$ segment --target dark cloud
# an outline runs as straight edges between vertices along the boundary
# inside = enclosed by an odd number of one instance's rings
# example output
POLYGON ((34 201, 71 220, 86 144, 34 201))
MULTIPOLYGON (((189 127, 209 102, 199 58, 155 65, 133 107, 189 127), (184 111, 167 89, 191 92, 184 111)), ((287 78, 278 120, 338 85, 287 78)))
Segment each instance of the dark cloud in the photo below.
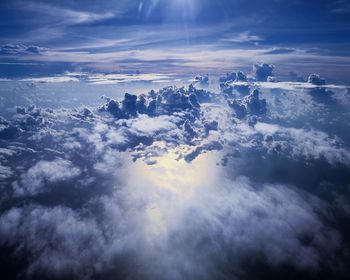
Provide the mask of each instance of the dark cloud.
POLYGON ((315 85, 321 86, 326 84, 326 80, 320 77, 320 75, 316 74, 311 74, 308 78, 308 82, 315 85))
POLYGON ((260 99, 259 96, 260 92, 256 89, 251 92, 251 94, 245 97, 241 100, 237 99, 231 100, 228 101, 229 106, 233 109, 235 113, 238 118, 243 118, 248 115, 264 115, 267 111, 267 104, 265 99, 260 99))
POLYGON ((245 73, 241 71, 236 71, 238 72, 233 72, 230 74, 226 73, 226 77, 220 77, 219 82, 220 80, 220 85, 221 91, 229 97, 233 97, 233 91, 235 90, 241 94, 244 95, 248 95, 250 90, 249 86, 245 84, 238 84, 241 82, 247 82, 247 77, 245 73))
POLYGON ((273 71, 275 68, 275 66, 270 64, 263 63, 259 64, 257 63, 253 65, 253 69, 255 73, 256 79, 259 81, 267 81, 267 79, 269 76, 273 76, 273 71))

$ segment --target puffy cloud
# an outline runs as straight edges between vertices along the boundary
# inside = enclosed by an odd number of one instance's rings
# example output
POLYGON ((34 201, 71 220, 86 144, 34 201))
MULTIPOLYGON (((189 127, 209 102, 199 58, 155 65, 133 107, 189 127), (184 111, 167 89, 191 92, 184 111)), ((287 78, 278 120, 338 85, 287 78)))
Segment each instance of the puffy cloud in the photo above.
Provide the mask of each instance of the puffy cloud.
POLYGON ((350 165, 350 151, 342 145, 340 139, 333 139, 325 133, 320 131, 291 128, 286 128, 275 125, 262 123, 258 123, 255 127, 258 132, 260 132, 266 136, 270 136, 272 138, 266 138, 267 146, 274 151, 286 153, 287 152, 292 157, 303 157, 307 160, 320 160, 324 159, 332 165, 341 164, 350 165))
POLYGON ((247 81, 247 77, 242 71, 238 71, 236 74, 236 78, 235 81, 247 81))
POLYGON ((330 102, 330 98, 333 94, 334 96, 334 92, 324 87, 321 87, 326 85, 326 80, 322 78, 321 77, 320 75, 316 74, 311 74, 308 78, 308 83, 309 83, 316 86, 320 86, 320 87, 310 88, 308 91, 308 92, 316 101, 321 102, 330 102))
MULTIPOLYGON (((337 231, 327 226, 323 219, 332 220, 327 213, 328 205, 315 197, 291 187, 268 184, 254 187, 246 178, 232 180, 211 174, 206 175, 201 187, 190 190, 185 181, 179 180, 176 187, 183 191, 192 194, 186 199, 179 193, 157 188, 159 183, 150 181, 152 177, 142 173, 139 178, 131 178, 121 191, 109 198, 99 198, 86 205, 84 210, 73 210, 64 206, 46 207, 35 205, 13 208, 0 216, 0 242, 16 247, 17 254, 27 254, 31 256, 26 275, 34 277, 40 275, 62 277, 82 277, 89 278, 100 274, 110 267, 115 267, 115 276, 135 274, 133 268, 118 269, 121 263, 126 262, 125 256, 131 256, 134 260, 130 263, 139 267, 136 274, 148 278, 158 278, 166 275, 168 279, 178 279, 202 277, 212 277, 217 272, 223 272, 230 268, 241 270, 244 274, 249 275, 249 270, 244 270, 244 263, 255 256, 252 266, 266 265, 276 268, 287 264, 298 271, 316 271, 322 267, 331 267, 333 263, 339 262, 336 252, 341 249, 341 240, 337 231)), ((186 170, 173 170, 186 176, 186 170)), ((150 166, 150 172, 157 170, 157 166, 150 166)))
POLYGON ((318 276, 325 270, 335 279, 339 274, 338 268, 347 263, 346 248, 349 244, 335 214, 340 208, 346 210, 346 191, 350 153, 347 131, 347 100, 344 96, 344 88, 333 88, 335 103, 318 102, 303 90, 324 88, 310 83, 260 83, 235 73, 226 85, 232 87, 232 94, 211 92, 191 86, 187 88, 169 87, 139 95, 126 94, 118 100, 104 98, 102 107, 93 106, 68 109, 44 109, 33 106, 12 108, 7 112, 8 119, 0 118, 0 137, 6 140, 1 142, 0 157, 1 196, 0 233, 1 246, 11 251, 9 259, 29 258, 18 270, 27 272, 31 276, 86 278, 104 278, 112 270, 115 276, 156 279, 165 276, 169 279, 215 278, 219 273, 229 278, 235 278, 227 271, 240 271, 240 277, 257 278, 252 272, 257 267, 263 267, 270 278, 287 265, 292 274, 307 275, 311 271, 318 276), (330 195, 319 195, 326 181, 336 186, 330 195), (236 85, 252 89, 247 96, 238 96, 236 85), (311 178, 306 188, 301 182, 305 167, 311 178), (281 172, 289 176, 274 175, 281 172))
POLYGON ((198 75, 197 75, 194 80, 194 84, 196 85, 203 86, 209 86, 209 75, 204 76, 198 75))
POLYGON ((204 123, 204 128, 206 133, 209 133, 211 130, 216 131, 218 130, 218 122, 214 120, 213 121, 207 122, 204 123))
POLYGON ((146 135, 151 137, 161 132, 166 132, 176 130, 177 128, 176 122, 179 122, 179 119, 175 117, 167 116, 160 116, 151 118, 147 116, 143 115, 142 115, 136 119, 131 123, 130 127, 131 131, 133 131, 137 134, 146 135))
POLYGON ((267 79, 269 76, 273 76, 273 71, 275 67, 274 65, 263 63, 259 64, 257 63, 253 65, 253 69, 255 73, 256 79, 259 81, 267 81, 267 79))
MULTIPOLYGON (((208 191, 207 195, 203 192, 194 203, 186 211, 184 223, 190 223, 186 231, 180 229, 174 233, 179 236, 175 240, 175 245, 183 249, 184 243, 188 246, 186 240, 191 240, 189 248, 185 249, 186 253, 191 254, 191 251, 199 251, 200 260, 196 263, 192 264, 194 273, 214 273, 215 268, 209 265, 213 259, 225 266, 225 260, 231 260, 226 265, 230 268, 234 267, 239 268, 246 261, 257 254, 262 254, 262 262, 266 262, 274 268, 286 263, 299 269, 317 270, 323 261, 323 257, 331 257, 333 264, 336 258, 334 252, 340 245, 339 234, 325 226, 315 212, 322 208, 322 202, 305 197, 293 190, 280 185, 264 185, 259 192, 242 179, 233 183, 229 182, 223 183, 224 187, 216 194, 208 191), (204 272, 193 268, 204 262, 209 264, 204 272), (320 249, 330 253, 319 254, 320 249), (198 246, 205 241, 206 245, 198 246), (233 186, 237 190, 231 192, 233 186)), ((259 258, 252 262, 259 263, 259 258)), ((249 274, 248 270, 242 273, 249 274)))
POLYGON ((321 78, 320 75, 316 74, 311 74, 308 78, 308 82, 315 85, 321 86, 326 84, 326 83, 325 79, 321 78))
POLYGON ((131 117, 135 117, 139 114, 146 114, 150 116, 173 114, 182 111, 187 111, 192 118, 198 117, 200 105, 200 102, 204 102, 210 100, 210 93, 203 90, 197 90, 191 84, 189 88, 187 91, 183 88, 171 87, 164 88, 156 92, 152 90, 146 95, 140 95, 139 97, 126 93, 120 105, 118 101, 108 99, 106 104, 100 108, 100 111, 106 111, 110 113, 115 117, 119 119, 127 119, 131 117))
POLYGON ((250 90, 250 89, 249 85, 245 84, 248 80, 246 74, 241 71, 237 71, 239 72, 233 72, 230 74, 226 74, 226 77, 220 77, 220 85, 221 91, 229 97, 232 97, 233 93, 234 90, 238 91, 240 94, 244 95, 248 95, 250 90))
POLYGON ((226 73, 226 76, 222 76, 219 78, 219 82, 222 83, 224 83, 228 81, 235 81, 237 76, 236 73, 237 72, 232 72, 230 73, 226 73))
MULTIPOLYGON (((112 100, 107 100, 107 104, 103 106, 100 110, 102 111, 106 111, 112 114, 114 117, 119 118, 125 118, 125 119, 136 116, 138 110, 143 113, 144 112, 142 107, 140 107, 140 102, 142 102, 141 100, 137 101, 137 97, 136 95, 132 95, 128 93, 125 93, 124 98, 121 103, 120 105, 118 101, 112 100)), ((145 98, 141 97, 139 97, 143 100, 145 98)))
POLYGON ((247 81, 247 77, 245 73, 241 71, 236 71, 238 72, 227 73, 226 76, 224 76, 220 77, 220 81, 221 83, 230 82, 243 82, 247 81))
POLYGON ((258 90, 254 90, 251 94, 247 96, 242 100, 235 99, 231 101, 230 99, 228 102, 229 106, 235 111, 237 117, 239 118, 243 118, 247 115, 262 115, 266 113, 267 109, 267 104, 265 99, 259 99, 259 94, 260 94, 258 90))
POLYGON ((186 120, 183 125, 183 129, 185 132, 188 138, 190 138, 190 139, 196 136, 197 134, 191 124, 189 120, 186 120))
POLYGON ((76 277, 87 278, 92 275, 95 271, 99 271, 105 263, 103 258, 109 249, 106 244, 106 239, 102 230, 94 219, 85 218, 78 213, 68 208, 59 206, 51 208, 30 206, 22 208, 13 208, 0 217, 1 221, 0 233, 2 244, 6 243, 12 246, 17 246, 18 250, 17 253, 25 254, 29 253, 32 255, 29 266, 26 272, 27 276, 32 277, 39 274, 52 277, 64 277, 75 275, 76 277))
POLYGON ((52 161, 40 161, 30 168, 26 173, 22 174, 18 182, 15 183, 15 191, 16 195, 25 195, 23 194, 35 195, 39 193, 51 191, 47 189, 50 184, 54 183, 63 182, 74 178, 80 175, 81 173, 80 169, 73 166, 71 162, 63 159, 57 159, 52 161))

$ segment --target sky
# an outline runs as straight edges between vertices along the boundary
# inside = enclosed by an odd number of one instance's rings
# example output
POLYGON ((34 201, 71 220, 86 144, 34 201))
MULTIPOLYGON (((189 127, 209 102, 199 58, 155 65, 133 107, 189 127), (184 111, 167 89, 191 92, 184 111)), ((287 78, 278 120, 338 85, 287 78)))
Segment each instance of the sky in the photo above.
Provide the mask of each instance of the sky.
POLYGON ((348 36, 350 27, 350 0, 329 1, 323 0, 287 0, 248 1, 238 0, 159 0, 129 1, 123 0, 113 1, 35 1, 3 0, 0 4, 0 76, 5 77, 39 76, 50 74, 58 74, 67 71, 77 72, 128 73, 138 71, 149 73, 223 73, 235 69, 247 70, 255 62, 262 62, 279 64, 280 75, 286 75, 293 69, 304 75, 316 72, 331 80, 347 83, 350 66, 350 37, 348 36))
POLYGON ((347 280, 350 274, 350 27, 350 0, 321 1, 309 0, 143 0, 84 0, 0 0, 0 274, 5 280, 40 279, 114 280, 118 279, 215 280, 295 279, 302 280, 347 280))

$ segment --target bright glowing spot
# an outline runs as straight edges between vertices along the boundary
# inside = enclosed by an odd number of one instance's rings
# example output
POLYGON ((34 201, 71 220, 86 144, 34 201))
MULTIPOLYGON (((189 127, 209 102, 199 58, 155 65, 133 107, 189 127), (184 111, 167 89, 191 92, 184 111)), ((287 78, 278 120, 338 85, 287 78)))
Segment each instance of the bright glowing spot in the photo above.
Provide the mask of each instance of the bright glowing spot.
MULTIPOLYGON (((157 236, 157 238, 166 236, 170 226, 176 226, 176 219, 180 219, 179 212, 192 201, 196 199, 196 193, 202 188, 208 188, 215 185, 214 181, 217 177, 218 169, 216 165, 218 161, 219 157, 218 153, 212 152, 200 155, 196 159, 189 163, 179 158, 179 151, 184 152, 189 148, 186 146, 181 146, 169 151, 160 156, 155 157, 156 163, 152 165, 148 165, 141 160, 134 163, 130 166, 130 174, 128 182, 133 189, 133 192, 140 195, 140 200, 145 202, 146 219, 143 221, 145 238, 152 244, 157 236)), ((161 142, 158 147, 161 147, 161 142)))
POLYGON ((169 151, 164 155, 152 158, 157 163, 153 165, 148 165, 141 161, 136 162, 135 165, 138 174, 140 174, 142 179, 152 184, 153 186, 173 192, 181 196, 190 196, 193 190, 201 185, 208 184, 211 179, 211 174, 215 168, 215 166, 218 161, 216 153, 210 153, 201 155, 190 163, 188 163, 182 159, 179 159, 179 151, 184 152, 189 151, 188 146, 180 146, 175 149, 169 151))

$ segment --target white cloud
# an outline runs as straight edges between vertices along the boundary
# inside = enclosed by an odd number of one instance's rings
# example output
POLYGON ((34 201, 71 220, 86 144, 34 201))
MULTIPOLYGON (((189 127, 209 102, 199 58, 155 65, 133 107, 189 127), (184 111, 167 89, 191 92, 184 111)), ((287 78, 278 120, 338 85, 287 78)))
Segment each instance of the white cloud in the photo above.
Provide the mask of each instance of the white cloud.
POLYGON ((179 119, 175 117, 169 116, 161 116, 153 118, 149 117, 146 115, 141 115, 135 120, 131 121, 130 127, 131 131, 136 132, 134 133, 140 135, 152 136, 156 136, 157 133, 164 132, 172 131, 177 130, 177 127, 175 123, 179 121, 179 119))
POLYGON ((323 158, 333 165, 340 164, 350 165, 350 150, 343 146, 341 140, 336 138, 332 138, 324 132, 315 130, 310 130, 291 128, 279 127, 281 126, 262 123, 258 123, 255 127, 257 131, 265 135, 272 135, 276 141, 271 144, 274 149, 277 145, 288 154, 293 157, 304 157, 308 160, 319 160, 323 158))
POLYGON ((263 38, 259 36, 255 35, 252 35, 248 32, 242 32, 244 33, 232 34, 229 38, 225 38, 221 40, 224 42, 241 43, 252 42, 256 42, 263 41, 263 38))
MULTIPOLYGON (((140 266, 139 274, 154 279, 166 275, 168 279, 211 277, 214 272, 213 262, 221 264, 225 268, 226 260, 230 258, 229 268, 240 269, 242 263, 257 255, 262 256, 273 268, 286 263, 299 269, 315 271, 323 264, 336 259, 336 253, 340 246, 339 234, 324 224, 319 214, 327 218, 327 204, 314 197, 290 187, 279 185, 265 185, 254 188, 247 179, 227 180, 215 166, 215 161, 205 165, 199 160, 187 170, 182 168, 184 163, 175 161, 161 161, 159 166, 130 166, 128 171, 121 169, 117 177, 128 175, 112 196, 93 199, 86 207, 84 211, 75 211, 65 207, 43 207, 34 205, 11 209, 0 217, 0 235, 2 242, 15 246, 18 253, 26 251, 32 255, 27 273, 30 275, 38 271, 47 275, 62 276, 92 276, 97 272, 102 272, 114 262, 121 256, 128 255, 134 257, 134 264, 140 266), (171 170, 162 171, 163 164, 175 164, 171 170), (157 181, 151 176, 156 174, 160 178, 167 178, 168 181, 157 181), (211 173, 201 174, 204 170, 211 173), (190 176, 202 176, 195 179, 190 176), (188 185, 189 180, 195 184, 188 185)), ((123 273, 133 273, 127 270, 123 273)))
POLYGON ((104 19, 110 18, 116 15, 111 12, 100 14, 89 12, 82 11, 78 11, 53 5, 47 4, 28 1, 25 1, 18 7, 29 12, 35 13, 39 13, 45 15, 45 18, 52 22, 58 21, 60 25, 65 25, 85 23, 98 21, 104 19))
POLYGON ((51 161, 40 161, 30 168, 26 173, 22 174, 18 182, 14 183, 14 190, 16 195, 35 195, 39 193, 51 191, 48 188, 47 184, 55 183, 72 179, 80 175, 82 171, 78 168, 73 166, 70 161, 59 158, 55 160, 51 161))
MULTIPOLYGON (((318 195, 303 191, 304 187, 264 182, 281 182, 267 170, 273 154, 277 152, 283 167, 293 165, 300 167, 309 164, 308 168, 317 173, 319 164, 324 164, 331 173, 340 164, 339 174, 350 165, 350 151, 347 143, 336 137, 324 126, 325 132, 311 125, 312 117, 327 125, 328 119, 318 118, 318 112, 330 108, 327 103, 320 105, 300 90, 289 94, 263 89, 260 94, 267 100, 267 114, 256 116, 254 124, 247 118, 237 119, 227 104, 227 97, 192 88, 168 87, 157 92, 153 91, 143 96, 126 95, 120 103, 105 97, 103 109, 116 103, 125 115, 113 115, 114 110, 100 110, 96 107, 72 109, 40 109, 33 106, 26 108, 18 107, 11 120, 0 119, 3 130, 15 129, 15 135, 1 131, 0 136, 4 138, 5 148, 0 149, 2 169, 13 182, 16 197, 3 198, 8 206, 0 216, 0 243, 12 246, 20 256, 30 256, 27 272, 29 276, 41 273, 48 277, 81 276, 92 277, 109 269, 122 269, 123 275, 147 278, 187 279, 214 278, 219 269, 240 271, 249 278, 249 273, 242 264, 246 261, 253 261, 277 269, 285 265, 296 271, 318 272, 325 268, 337 272, 334 263, 342 263, 343 246, 337 222, 331 214, 333 205, 319 198, 317 185, 307 186, 318 195), (243 172, 229 165, 220 166, 221 159, 236 153, 232 160, 236 166, 245 168, 248 163, 258 173, 245 175, 254 178, 264 172, 262 181, 239 177, 243 172), (74 186, 74 198, 69 194, 54 201, 59 204, 42 206, 35 204, 52 196, 53 187, 61 187, 63 191, 70 185, 74 186), (141 113, 142 105, 156 102, 157 109, 141 113), (296 105, 300 111, 292 117, 284 115, 284 111, 294 111, 296 105), (46 160, 64 151, 65 159, 46 160), (251 155, 261 157, 261 162, 248 162, 251 155), (121 265, 120 260, 126 261, 129 265, 121 265), (304 127, 305 119, 311 123, 304 127), (65 206, 58 203, 64 199, 65 206)), ((336 206, 348 211, 340 195, 336 206)), ((334 119, 339 126, 346 126, 343 119, 334 119)), ((252 87, 264 85, 269 83, 248 83, 252 87)), ((338 109, 343 105, 331 104, 338 109)))
POLYGON ((11 178, 14 174, 11 168, 7 166, 0 165, 0 178, 2 179, 11 178))

